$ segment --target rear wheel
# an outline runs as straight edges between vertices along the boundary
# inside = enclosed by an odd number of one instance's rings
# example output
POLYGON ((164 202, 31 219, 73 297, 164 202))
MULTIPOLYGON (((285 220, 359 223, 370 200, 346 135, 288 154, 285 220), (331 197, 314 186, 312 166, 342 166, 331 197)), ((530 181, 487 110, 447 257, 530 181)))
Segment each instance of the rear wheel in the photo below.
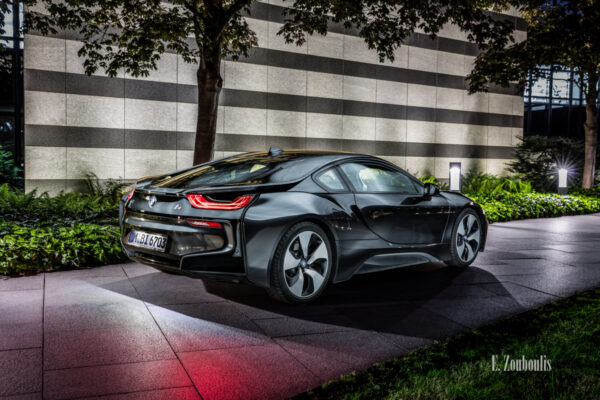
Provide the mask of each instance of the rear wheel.
POLYGON ((473 209, 464 209, 458 216, 452 232, 450 247, 450 252, 451 258, 445 262, 449 266, 463 268, 469 266, 475 259, 479 251, 482 237, 481 232, 481 220, 478 214, 473 209))
POLYGON ((331 272, 332 254, 331 245, 324 231, 314 223, 308 222, 302 222, 293 226, 284 234, 277 247, 271 267, 271 283, 268 293, 277 300, 292 303, 307 303, 317 298, 324 290, 331 272))

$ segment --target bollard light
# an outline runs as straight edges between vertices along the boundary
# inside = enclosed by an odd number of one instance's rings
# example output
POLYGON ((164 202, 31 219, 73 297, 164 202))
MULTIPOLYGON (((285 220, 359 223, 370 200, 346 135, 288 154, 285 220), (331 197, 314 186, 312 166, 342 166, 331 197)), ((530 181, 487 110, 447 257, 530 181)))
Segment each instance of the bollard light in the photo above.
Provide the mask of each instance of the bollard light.
POLYGON ((568 169, 564 168, 560 168, 558 171, 558 193, 562 195, 566 195, 567 193, 567 187, 568 169))
POLYGON ((461 162, 451 162, 449 165, 449 191, 456 191, 460 192, 461 188, 461 162))

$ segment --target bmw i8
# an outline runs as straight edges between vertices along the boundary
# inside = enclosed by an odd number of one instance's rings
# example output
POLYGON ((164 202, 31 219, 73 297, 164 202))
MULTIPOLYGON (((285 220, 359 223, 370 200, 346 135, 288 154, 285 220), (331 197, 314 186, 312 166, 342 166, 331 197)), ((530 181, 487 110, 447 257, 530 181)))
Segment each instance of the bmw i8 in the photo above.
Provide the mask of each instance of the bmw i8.
POLYGON ((458 192, 440 191, 438 186, 420 181, 396 165, 373 156, 331 151, 287 150, 272 148, 268 151, 246 153, 210 162, 177 172, 138 180, 132 190, 122 197, 120 210, 121 240, 124 250, 131 259, 165 271, 183 274, 193 277, 248 282, 265 288, 273 298, 290 303, 307 303, 319 297, 329 283, 340 283, 356 275, 424 263, 444 261, 449 267, 462 268, 469 266, 484 249, 487 232, 487 219, 481 207, 472 200, 458 192))

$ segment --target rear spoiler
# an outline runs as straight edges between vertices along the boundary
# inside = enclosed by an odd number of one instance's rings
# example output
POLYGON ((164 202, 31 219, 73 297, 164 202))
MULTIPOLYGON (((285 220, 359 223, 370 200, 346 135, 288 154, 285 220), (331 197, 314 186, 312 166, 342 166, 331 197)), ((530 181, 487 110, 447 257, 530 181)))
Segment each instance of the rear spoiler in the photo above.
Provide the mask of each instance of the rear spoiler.
POLYGON ((280 191, 289 189, 299 183, 302 179, 293 182, 277 183, 272 183, 248 185, 236 185, 212 187, 208 186, 189 189, 182 192, 183 195, 190 193, 216 194, 219 193, 259 193, 280 191))
POLYGON ((149 185, 139 188, 139 191, 148 194, 186 197, 184 196, 190 193, 213 194, 247 194, 283 191, 287 190, 299 183, 302 179, 293 182, 244 185, 218 186, 213 187, 209 186, 199 187, 188 189, 178 189, 159 187, 153 187, 151 183, 149 185))

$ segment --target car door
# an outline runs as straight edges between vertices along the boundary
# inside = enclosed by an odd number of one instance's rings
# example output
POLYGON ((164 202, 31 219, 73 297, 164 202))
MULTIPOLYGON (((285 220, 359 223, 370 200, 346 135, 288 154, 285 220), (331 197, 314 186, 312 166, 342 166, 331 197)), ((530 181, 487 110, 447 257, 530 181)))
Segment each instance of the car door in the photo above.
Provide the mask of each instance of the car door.
POLYGON ((377 235, 383 239, 393 243, 411 245, 424 245, 441 243, 448 216, 449 205, 447 200, 439 195, 431 196, 425 195, 423 185, 403 171, 383 163, 353 160, 339 165, 339 169, 354 191, 356 210, 362 217, 369 228, 377 235))

